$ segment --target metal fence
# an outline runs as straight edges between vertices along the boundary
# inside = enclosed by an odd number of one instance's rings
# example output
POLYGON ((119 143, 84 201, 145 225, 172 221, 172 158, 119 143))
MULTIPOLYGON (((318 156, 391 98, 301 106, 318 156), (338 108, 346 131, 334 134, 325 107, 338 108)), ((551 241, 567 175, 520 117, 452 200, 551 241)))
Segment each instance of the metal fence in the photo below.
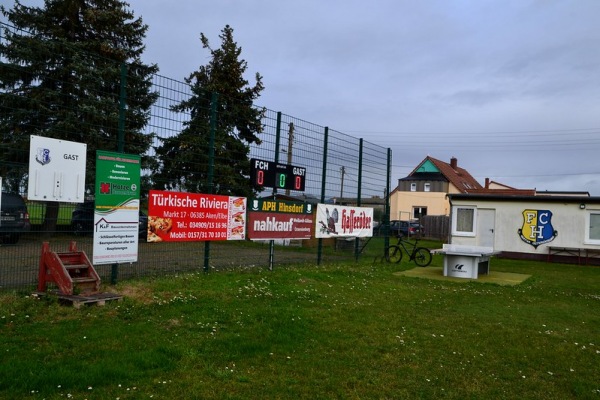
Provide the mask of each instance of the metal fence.
MULTIPOLYGON (((199 186, 211 191, 237 195, 248 192, 247 184, 242 188, 222 183, 220 188, 211 187, 212 182, 227 182, 228 166, 237 156, 221 152, 218 127, 224 113, 220 112, 230 99, 210 93, 203 97, 198 95, 190 84, 154 74, 149 79, 152 104, 145 115, 133 115, 135 105, 148 100, 136 98, 143 75, 134 67, 114 64, 105 77, 75 76, 87 84, 85 92, 71 93, 71 101, 58 101, 50 96, 46 97, 41 87, 35 92, 38 97, 29 99, 19 88, 20 84, 0 89, 0 124, 3 128, 0 159, 0 174, 3 178, 3 191, 18 191, 26 200, 32 224, 31 231, 23 234, 17 244, 0 244, 0 289, 34 286, 37 282, 38 267, 42 242, 49 242, 52 250, 66 251, 71 241, 76 241, 78 249, 91 254, 93 245, 91 235, 75 236, 71 226, 71 215, 77 204, 59 202, 55 227, 48 229, 44 222, 50 203, 27 201, 26 179, 29 160, 29 134, 72 140, 78 131, 85 132, 78 140, 93 149, 131 153, 146 141, 151 144, 142 155, 142 198, 152 189, 162 190, 174 184, 163 179, 167 172, 171 177, 192 174, 201 177, 199 186), (216 127, 216 144, 183 159, 183 154, 169 154, 178 161, 173 169, 162 174, 156 172, 164 161, 158 149, 165 139, 178 138, 193 118, 193 112, 176 110, 176 106, 195 97, 204 102, 205 112, 215 111, 206 125, 197 127, 197 135, 207 135, 206 130, 216 127), (104 110, 102 115, 94 115, 94 107, 104 110), (116 81, 107 84, 105 80, 117 77, 116 81), (17 115, 20 122, 6 117, 17 115), (210 159, 204 150, 214 155, 210 159)), ((279 196, 314 203, 332 203, 373 207, 376 221, 385 221, 389 209, 387 200, 390 187, 391 151, 358 138, 272 110, 254 105, 255 109, 262 111, 260 143, 247 144, 249 157, 306 167, 306 187, 303 192, 268 188, 258 191, 256 197, 279 196)), ((289 243, 285 246, 245 241, 219 242, 188 242, 140 243, 138 263, 96 266, 103 281, 151 275, 173 274, 184 271, 205 271, 209 269, 236 268, 303 263, 313 264, 355 260, 359 255, 360 246, 343 246, 330 239, 312 239, 289 243)), ((4 59, 2 70, 4 74, 23 73, 19 66, 12 66, 4 59)), ((93 199, 93 181, 88 174, 86 195, 93 199)), ((0 42, 6 40, 5 33, 11 27, 1 24, 0 42)), ((88 169, 93 170, 95 155, 88 152, 88 169)), ((54 86, 69 86, 57 76, 54 86)), ((35 86, 37 77, 23 77, 35 86)), ((148 206, 142 199, 142 209, 148 206)), ((94 56, 79 54, 81 58, 94 56)))

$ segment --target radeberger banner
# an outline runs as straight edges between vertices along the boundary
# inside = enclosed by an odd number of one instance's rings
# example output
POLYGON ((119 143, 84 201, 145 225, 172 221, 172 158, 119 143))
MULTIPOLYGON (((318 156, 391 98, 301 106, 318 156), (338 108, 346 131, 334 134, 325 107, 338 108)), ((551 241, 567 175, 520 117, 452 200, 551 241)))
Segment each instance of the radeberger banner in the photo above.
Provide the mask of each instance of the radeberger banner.
POLYGON ((152 190, 149 192, 148 221, 148 242, 175 241, 207 241, 230 240, 245 240, 246 216, 246 198, 228 196, 152 190))
POLYGON ((288 239, 311 239, 314 222, 313 213, 314 209, 312 205, 300 202, 292 202, 279 200, 265 199, 253 199, 248 211, 248 238, 254 240, 258 239, 265 240, 288 239))
POLYGON ((333 204, 318 204, 317 209, 315 233, 315 238, 342 237, 371 237, 373 234, 372 221, 373 223, 373 209, 361 207, 340 206, 333 204))

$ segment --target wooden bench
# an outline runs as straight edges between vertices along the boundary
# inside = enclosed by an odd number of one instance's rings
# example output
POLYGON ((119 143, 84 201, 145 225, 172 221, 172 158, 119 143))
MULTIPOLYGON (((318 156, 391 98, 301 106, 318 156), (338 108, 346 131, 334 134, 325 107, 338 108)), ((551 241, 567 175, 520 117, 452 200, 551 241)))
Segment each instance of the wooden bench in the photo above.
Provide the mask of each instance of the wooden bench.
POLYGON ((588 264, 590 258, 600 258, 600 249, 585 249, 586 265, 588 264))
POLYGON ((586 266, 589 262, 589 259, 594 258, 600 258, 600 249, 582 248, 564 247, 548 246, 548 262, 550 262, 553 255, 573 256, 578 258, 578 264, 581 264, 581 259, 584 258, 586 266))
POLYGON ((562 247, 548 246, 548 256, 547 258, 548 262, 551 262, 552 256, 555 255, 572 256, 576 256, 578 260, 578 264, 581 264, 581 257, 585 249, 579 248, 566 247, 562 247))

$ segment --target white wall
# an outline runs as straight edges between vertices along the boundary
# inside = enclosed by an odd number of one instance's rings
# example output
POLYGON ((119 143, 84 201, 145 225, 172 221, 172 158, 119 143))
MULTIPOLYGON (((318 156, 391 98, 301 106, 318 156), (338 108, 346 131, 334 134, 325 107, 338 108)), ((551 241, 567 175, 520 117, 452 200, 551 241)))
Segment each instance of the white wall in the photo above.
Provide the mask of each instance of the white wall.
MULTIPOLYGON (((452 200, 452 206, 475 206, 479 209, 495 209, 494 246, 494 250, 499 251, 540 254, 548 254, 547 246, 600 249, 600 244, 585 243, 589 228, 589 214, 591 210, 600 211, 600 204, 586 204, 586 209, 580 209, 581 201, 571 202, 551 202, 533 199, 525 201, 502 201, 474 199, 465 200, 461 199, 452 200), (553 240, 546 244, 541 244, 536 248, 522 240, 518 232, 522 227, 524 223, 523 211, 528 209, 535 210, 548 210, 552 212, 551 223, 557 234, 553 240)), ((480 245, 477 236, 457 236, 451 233, 451 244, 480 245)), ((480 223, 479 217, 476 223, 480 223)))

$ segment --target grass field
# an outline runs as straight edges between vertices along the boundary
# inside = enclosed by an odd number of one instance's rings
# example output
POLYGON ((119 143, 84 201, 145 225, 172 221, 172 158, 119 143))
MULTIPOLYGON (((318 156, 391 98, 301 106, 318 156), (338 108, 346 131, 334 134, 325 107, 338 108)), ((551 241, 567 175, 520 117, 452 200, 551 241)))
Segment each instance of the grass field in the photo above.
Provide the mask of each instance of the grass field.
MULTIPOLYGON (((491 270, 532 275, 523 283, 513 286, 401 276, 393 273, 415 267, 411 264, 366 263, 312 267, 283 267, 271 272, 257 268, 124 282, 104 289, 124 295, 124 300, 101 307, 91 306, 78 309, 62 306, 51 298, 37 298, 24 293, 0 293, 0 399, 433 399, 600 399, 600 268, 493 258, 491 270)), ((441 267, 441 256, 435 256, 433 266, 441 267)))

